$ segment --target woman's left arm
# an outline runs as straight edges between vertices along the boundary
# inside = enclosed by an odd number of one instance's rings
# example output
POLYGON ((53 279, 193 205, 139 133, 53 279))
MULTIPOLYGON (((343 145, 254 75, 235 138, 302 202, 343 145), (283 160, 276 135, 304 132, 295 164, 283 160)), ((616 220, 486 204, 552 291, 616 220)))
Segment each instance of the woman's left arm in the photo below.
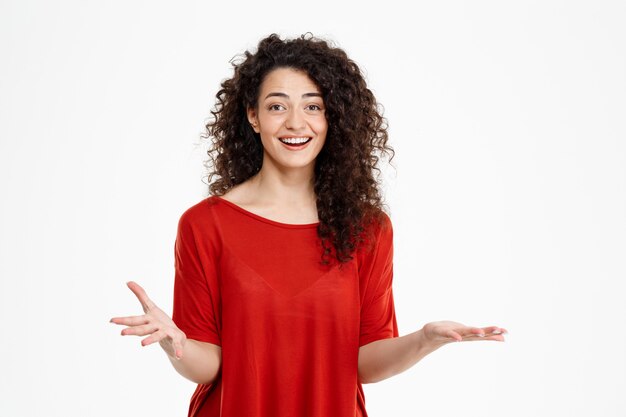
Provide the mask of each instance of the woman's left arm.
POLYGON ((405 371, 413 366, 424 357, 446 344, 452 342, 484 340, 504 341, 505 329, 495 326, 481 328, 466 326, 462 324, 450 321, 439 321, 426 324, 422 329, 404 336, 378 340, 360 347, 358 362, 358 378, 362 384, 379 382, 405 371))

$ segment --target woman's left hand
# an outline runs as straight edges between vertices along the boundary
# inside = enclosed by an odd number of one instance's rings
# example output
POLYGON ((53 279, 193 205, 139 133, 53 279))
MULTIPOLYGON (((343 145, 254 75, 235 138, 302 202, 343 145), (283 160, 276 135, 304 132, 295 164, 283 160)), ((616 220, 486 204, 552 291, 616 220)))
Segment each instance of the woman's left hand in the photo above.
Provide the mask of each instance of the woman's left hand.
POLYGON ((504 334, 508 333, 505 329, 497 326, 483 327, 472 327, 464 325, 460 323, 449 321, 438 321, 425 324, 422 330, 424 337, 428 343, 438 346, 453 342, 470 341, 481 341, 488 340, 504 342, 504 334))

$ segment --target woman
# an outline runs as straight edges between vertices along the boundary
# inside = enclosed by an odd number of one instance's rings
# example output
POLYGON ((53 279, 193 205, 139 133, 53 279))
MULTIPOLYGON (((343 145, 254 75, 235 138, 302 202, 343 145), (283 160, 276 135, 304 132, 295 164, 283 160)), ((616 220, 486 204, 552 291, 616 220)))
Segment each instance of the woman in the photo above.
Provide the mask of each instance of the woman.
POLYGON ((390 218, 383 210, 376 177, 378 153, 392 154, 383 116, 357 65, 340 49, 307 34, 292 40, 282 40, 274 34, 260 41, 256 53, 245 52, 242 62, 234 63, 234 76, 223 82, 213 114, 214 120, 207 124, 207 137, 213 138, 211 181, 210 196, 190 208, 180 217, 176 241, 174 303, 172 319, 159 309, 136 282, 127 283, 142 304, 145 315, 115 318, 110 321, 127 326, 122 335, 149 336, 141 342, 144 346, 158 341, 178 373, 199 384, 190 403, 189 416, 269 417, 294 416, 367 416, 362 384, 381 381, 408 369, 429 353, 453 341, 489 340, 502 341, 505 330, 496 326, 479 328, 448 321, 429 323, 419 330, 399 338, 393 300, 393 233, 390 218))

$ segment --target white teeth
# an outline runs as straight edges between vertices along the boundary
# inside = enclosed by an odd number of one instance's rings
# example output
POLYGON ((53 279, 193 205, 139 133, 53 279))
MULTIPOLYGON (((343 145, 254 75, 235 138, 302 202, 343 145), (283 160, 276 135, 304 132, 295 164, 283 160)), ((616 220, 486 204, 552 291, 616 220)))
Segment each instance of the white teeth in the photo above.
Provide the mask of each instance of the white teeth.
POLYGON ((299 144, 307 142, 310 138, 308 137, 303 137, 301 138, 279 138, 279 140, 285 143, 295 144, 299 144))

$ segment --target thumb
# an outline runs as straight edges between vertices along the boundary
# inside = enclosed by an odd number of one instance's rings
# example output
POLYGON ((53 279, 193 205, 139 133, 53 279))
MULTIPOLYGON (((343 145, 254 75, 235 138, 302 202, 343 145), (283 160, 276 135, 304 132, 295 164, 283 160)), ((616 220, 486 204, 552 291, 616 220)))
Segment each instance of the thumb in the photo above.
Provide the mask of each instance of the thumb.
POLYGON ((460 334, 453 330, 449 329, 449 330, 444 331, 442 335, 445 337, 454 339, 454 340, 459 342, 462 341, 462 337, 460 334))

